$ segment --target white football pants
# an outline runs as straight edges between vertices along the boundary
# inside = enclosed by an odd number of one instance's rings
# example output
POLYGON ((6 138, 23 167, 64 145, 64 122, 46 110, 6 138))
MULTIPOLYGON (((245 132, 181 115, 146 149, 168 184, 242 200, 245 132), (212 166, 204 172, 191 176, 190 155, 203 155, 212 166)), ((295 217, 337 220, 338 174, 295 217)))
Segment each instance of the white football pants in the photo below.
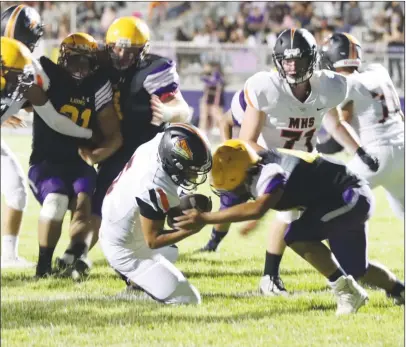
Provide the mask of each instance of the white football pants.
POLYGON ((168 304, 201 304, 201 298, 198 291, 172 263, 175 262, 178 256, 178 249, 174 247, 165 247, 158 249, 150 249, 146 244, 142 236, 142 231, 136 228, 140 228, 138 213, 131 212, 127 217, 113 222, 109 219, 108 208, 105 198, 103 206, 103 218, 100 230, 100 243, 102 250, 110 265, 113 268, 128 278, 156 300, 168 304))
POLYGON ((395 215, 400 219, 404 219, 404 198, 405 200, 404 191, 404 144, 400 145, 393 145, 374 147, 367 147, 366 150, 369 154, 376 156, 379 161, 380 166, 377 172, 372 172, 360 159, 357 155, 348 163, 347 167, 354 172, 368 180, 372 189, 379 186, 382 186, 386 192, 387 199, 395 215))
POLYGON ((1 142, 1 190, 5 197, 6 205, 16 210, 21 211, 25 209, 27 202, 27 192, 25 176, 22 168, 17 159, 10 149, 2 139, 1 142))

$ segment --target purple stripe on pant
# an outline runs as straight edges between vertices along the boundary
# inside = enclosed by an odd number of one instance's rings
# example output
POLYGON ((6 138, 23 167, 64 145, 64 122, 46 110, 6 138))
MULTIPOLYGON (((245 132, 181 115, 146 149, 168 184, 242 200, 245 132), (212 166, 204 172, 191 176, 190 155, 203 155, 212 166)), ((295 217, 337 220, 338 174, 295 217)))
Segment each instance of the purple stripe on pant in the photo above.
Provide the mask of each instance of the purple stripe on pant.
POLYGON ((285 241, 287 245, 297 242, 315 241, 328 240, 333 253, 344 270, 355 278, 361 277, 365 272, 368 266, 367 251, 366 223, 372 213, 374 205, 374 197, 369 187, 367 185, 357 188, 349 188, 342 193, 335 195, 333 194, 327 199, 320 201, 317 206, 309 207, 305 210, 300 218, 289 225, 285 233, 285 241))
POLYGON ((85 193, 92 197, 95 188, 96 180, 96 173, 95 169, 84 162, 67 163, 61 164, 56 164, 45 161, 31 166, 28 173, 30 187, 35 197, 40 204, 42 204, 46 196, 51 193, 57 193, 66 195, 70 198, 76 196, 80 193, 85 193))

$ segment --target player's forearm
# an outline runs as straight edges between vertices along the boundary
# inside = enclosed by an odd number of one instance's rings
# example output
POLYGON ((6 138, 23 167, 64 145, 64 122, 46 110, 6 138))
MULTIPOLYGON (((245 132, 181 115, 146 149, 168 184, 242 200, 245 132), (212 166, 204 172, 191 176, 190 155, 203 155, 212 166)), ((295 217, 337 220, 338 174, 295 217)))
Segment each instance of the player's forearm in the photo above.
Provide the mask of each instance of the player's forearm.
POLYGON ((48 100, 44 105, 40 106, 35 105, 33 106, 39 116, 44 120, 47 125, 55 131, 64 135, 73 137, 89 139, 92 137, 92 130, 80 127, 74 123, 68 118, 58 113, 50 101, 48 100))
POLYGON ((262 210, 260 206, 254 202, 255 203, 245 203, 234 206, 233 207, 216 212, 202 213, 202 218, 205 224, 217 224, 238 222, 254 220, 259 219, 267 212, 262 210))
POLYGON ((98 163, 108 158, 112 155, 122 146, 123 142, 123 140, 121 134, 119 133, 109 139, 104 141, 100 146, 92 151, 91 156, 91 162, 94 164, 98 163))
POLYGON ((357 135, 352 127, 348 123, 344 121, 340 121, 337 125, 333 130, 331 134, 338 143, 345 148, 345 149, 349 154, 354 155, 361 144, 359 140, 357 135))
POLYGON ((160 232, 156 237, 151 240, 147 240, 147 245, 148 243, 149 248, 154 249, 160 248, 162 247, 171 245, 176 243, 196 233, 195 231, 179 230, 163 230, 161 234, 160 232))

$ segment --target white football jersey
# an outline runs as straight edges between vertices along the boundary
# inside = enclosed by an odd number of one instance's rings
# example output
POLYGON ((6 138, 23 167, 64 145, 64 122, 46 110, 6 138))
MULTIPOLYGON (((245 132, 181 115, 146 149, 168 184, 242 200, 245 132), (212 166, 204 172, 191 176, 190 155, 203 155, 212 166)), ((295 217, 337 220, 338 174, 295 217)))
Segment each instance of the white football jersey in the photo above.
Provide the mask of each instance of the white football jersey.
POLYGON ((399 97, 391 79, 386 69, 381 64, 371 64, 361 73, 356 72, 347 76, 348 86, 348 93, 345 100, 341 103, 341 107, 345 106, 348 102, 353 101, 353 118, 351 124, 358 134, 363 145, 377 145, 398 144, 404 142, 404 124, 399 97))
MULTIPOLYGON (((139 208, 137 202, 137 198, 149 205, 157 212, 166 214, 170 208, 174 207, 179 205, 180 201, 178 194, 178 187, 163 169, 158 159, 158 146, 164 133, 159 133, 153 139, 139 147, 122 171, 113 182, 104 199, 102 212, 103 218, 114 223, 127 219, 133 224, 139 223, 139 208)), ((140 228, 133 228, 136 239, 143 240, 143 234, 140 228)))
MULTIPOLYGON (((2 110, 1 119, 1 123, 8 119, 11 115, 16 115, 27 100, 24 98, 19 101, 14 101, 7 97, 1 99, 1 106, 2 110), (5 108, 4 114, 3 112, 3 108, 5 108)), ((46 91, 49 87, 49 79, 38 60, 32 57, 31 56, 32 62, 32 66, 29 67, 29 69, 32 69, 35 79, 34 84, 36 84, 42 88, 46 91)))
POLYGON ((244 87, 244 96, 245 102, 255 109, 262 111, 266 114, 266 119, 262 134, 268 148, 282 147, 310 152, 314 150, 316 139, 315 132, 320 126, 324 116, 330 109, 339 105, 345 99, 347 88, 346 77, 327 70, 315 71, 310 79, 311 92, 306 101, 302 103, 294 96, 288 83, 275 71, 266 71, 258 72, 247 80, 244 87))

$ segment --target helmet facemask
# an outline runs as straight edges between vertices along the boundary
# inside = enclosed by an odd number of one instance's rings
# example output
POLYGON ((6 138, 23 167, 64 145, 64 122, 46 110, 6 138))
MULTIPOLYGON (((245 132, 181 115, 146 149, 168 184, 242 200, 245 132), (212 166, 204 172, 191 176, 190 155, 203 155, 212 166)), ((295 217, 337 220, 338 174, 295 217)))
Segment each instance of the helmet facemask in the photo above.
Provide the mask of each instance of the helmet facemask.
POLYGON ((194 190, 200 185, 204 183, 207 179, 207 175, 211 169, 211 161, 207 161, 203 166, 199 167, 195 166, 191 166, 185 167, 185 165, 175 159, 174 159, 171 165, 167 165, 164 161, 160 160, 162 164, 164 170, 170 177, 172 181, 183 189, 189 191, 194 190))
POLYGON ((109 44, 108 47, 109 54, 112 61, 113 67, 118 70, 125 70, 133 66, 138 66, 142 61, 145 57, 149 50, 149 42, 139 46, 133 45, 126 41, 122 42, 121 41, 109 44))
POLYGON ((17 102, 24 98, 25 92, 33 85, 35 80, 33 66, 27 66, 22 70, 12 69, 5 67, 1 62, 0 64, 1 76, 6 80, 6 84, 5 89, 1 91, 2 97, 7 97, 12 100, 17 102))
POLYGON ((64 67, 76 81, 80 82, 87 77, 96 71, 98 67, 96 55, 97 53, 81 49, 70 47, 68 45, 62 44, 61 47, 60 56, 58 60, 58 64, 64 67))
POLYGON ((304 51, 300 51, 299 47, 294 49, 286 49, 283 54, 274 54, 272 55, 274 63, 281 77, 285 79, 290 84, 294 85, 299 84, 305 82, 310 79, 313 74, 317 60, 317 53, 315 49, 308 50, 304 51))

